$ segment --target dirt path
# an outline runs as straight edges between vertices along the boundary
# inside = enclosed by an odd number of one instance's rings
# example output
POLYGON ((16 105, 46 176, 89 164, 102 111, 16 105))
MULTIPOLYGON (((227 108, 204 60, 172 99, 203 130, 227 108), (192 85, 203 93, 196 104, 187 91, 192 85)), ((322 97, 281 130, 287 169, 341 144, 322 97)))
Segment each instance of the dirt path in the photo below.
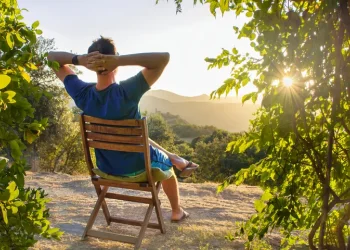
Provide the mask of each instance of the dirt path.
MULTIPOLYGON (((147 229, 145 238, 142 243, 142 249, 244 249, 242 242, 232 242, 225 240, 225 235, 233 229, 236 221, 242 221, 254 212, 253 202, 261 193, 260 189, 250 186, 230 187, 220 194, 216 194, 217 183, 196 184, 180 183, 180 192, 183 205, 190 214, 190 218, 180 224, 170 223, 170 205, 163 191, 159 194, 167 232, 163 234, 154 229, 147 229)), ((84 241, 80 240, 83 231, 96 199, 96 194, 88 177, 80 176, 72 176, 64 174, 38 173, 28 173, 26 180, 27 185, 34 187, 41 187, 45 189, 52 200, 49 205, 52 225, 58 227, 65 232, 61 241, 50 241, 42 239, 35 245, 34 249, 132 249, 132 245, 116 242, 90 238, 84 241)), ((146 205, 120 201, 113 201, 107 200, 111 214, 118 214, 130 218, 141 219, 146 210, 146 205)), ((139 228, 114 223, 107 227, 101 210, 96 220, 95 227, 110 231, 132 235, 137 235, 139 228)), ((150 221, 156 221, 154 212, 150 221)), ((124 193, 132 193, 132 191, 124 191, 124 193)))

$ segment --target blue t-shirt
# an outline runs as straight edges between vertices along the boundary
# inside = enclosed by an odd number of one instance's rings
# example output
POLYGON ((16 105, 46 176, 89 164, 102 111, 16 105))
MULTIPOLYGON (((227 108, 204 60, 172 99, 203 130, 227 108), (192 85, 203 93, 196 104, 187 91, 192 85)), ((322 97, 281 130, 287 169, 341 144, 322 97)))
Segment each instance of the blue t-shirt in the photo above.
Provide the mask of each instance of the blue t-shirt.
MULTIPOLYGON (((65 87, 68 93, 73 99, 75 103, 86 115, 100 118, 113 120, 134 119, 141 119, 139 106, 139 102, 143 94, 150 89, 141 71, 138 74, 118 84, 114 83, 109 86, 105 89, 101 91, 96 90, 96 83, 87 83, 79 79, 77 75, 69 75, 65 77, 64 82, 65 87)), ((142 153, 123 152, 100 149, 95 149, 96 163, 99 169, 106 173, 114 175, 129 175, 133 173, 141 171, 144 167, 144 157, 142 153)))

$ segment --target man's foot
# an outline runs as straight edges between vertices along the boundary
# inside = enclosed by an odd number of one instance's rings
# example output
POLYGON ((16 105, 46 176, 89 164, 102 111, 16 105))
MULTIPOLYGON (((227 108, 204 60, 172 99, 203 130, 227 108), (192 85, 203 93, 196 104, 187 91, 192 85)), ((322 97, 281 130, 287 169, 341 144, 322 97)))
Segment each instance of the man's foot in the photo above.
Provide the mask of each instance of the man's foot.
POLYGON ((180 212, 178 213, 174 213, 174 212, 172 213, 171 222, 174 223, 178 223, 189 217, 189 213, 185 211, 185 210, 181 208, 180 212))
POLYGON ((180 171, 181 171, 180 176, 181 177, 189 177, 192 173, 193 171, 199 167, 199 165, 192 162, 188 161, 177 155, 174 154, 170 156, 169 157, 173 165, 180 171))
POLYGON ((190 161, 187 165, 181 172, 179 175, 179 176, 183 178, 185 177, 189 177, 193 172, 194 171, 199 167, 199 165, 194 163, 190 161))

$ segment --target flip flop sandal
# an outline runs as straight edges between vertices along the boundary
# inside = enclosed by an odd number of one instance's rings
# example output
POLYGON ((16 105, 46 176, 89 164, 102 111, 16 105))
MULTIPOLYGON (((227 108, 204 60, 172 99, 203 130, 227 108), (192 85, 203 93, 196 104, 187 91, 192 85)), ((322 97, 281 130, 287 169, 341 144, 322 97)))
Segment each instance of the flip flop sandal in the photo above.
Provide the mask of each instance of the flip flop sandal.
POLYGON ((199 166, 199 165, 194 163, 190 161, 186 167, 180 172, 179 176, 182 177, 189 177, 195 169, 196 170, 199 166))
POLYGON ((184 211, 183 210, 183 214, 182 217, 178 220, 171 220, 171 223, 178 223, 189 217, 189 213, 184 211))

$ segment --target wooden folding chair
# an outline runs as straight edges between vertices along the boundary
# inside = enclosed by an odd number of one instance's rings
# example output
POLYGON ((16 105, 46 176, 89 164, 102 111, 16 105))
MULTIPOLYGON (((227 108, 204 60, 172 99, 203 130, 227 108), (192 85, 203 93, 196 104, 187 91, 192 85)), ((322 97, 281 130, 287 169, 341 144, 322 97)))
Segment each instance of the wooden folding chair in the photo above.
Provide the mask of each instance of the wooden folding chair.
POLYGON ((87 223, 82 239, 89 236, 118 241, 134 244, 137 250, 140 246, 142 241, 147 227, 156 229, 160 229, 161 233, 165 233, 165 228, 158 195, 161 185, 160 181, 155 183, 152 177, 147 123, 145 118, 141 120, 106 120, 84 115, 82 113, 80 121, 85 156, 92 183, 95 187, 98 198, 94 208, 87 223), (145 164, 145 169, 147 176, 147 181, 142 183, 133 183, 111 180, 102 178, 93 172, 93 166, 89 148, 94 148, 130 152, 140 152, 144 154, 145 164), (106 198, 149 204, 143 221, 140 221, 118 217, 111 216, 107 207, 106 198), (92 227, 101 206, 108 226, 112 222, 120 223, 137 226, 141 226, 139 236, 135 237, 93 230, 92 227), (151 198, 134 196, 108 192, 109 187, 115 187, 150 192, 151 198), (149 221, 154 207, 159 223, 150 223, 149 221))

